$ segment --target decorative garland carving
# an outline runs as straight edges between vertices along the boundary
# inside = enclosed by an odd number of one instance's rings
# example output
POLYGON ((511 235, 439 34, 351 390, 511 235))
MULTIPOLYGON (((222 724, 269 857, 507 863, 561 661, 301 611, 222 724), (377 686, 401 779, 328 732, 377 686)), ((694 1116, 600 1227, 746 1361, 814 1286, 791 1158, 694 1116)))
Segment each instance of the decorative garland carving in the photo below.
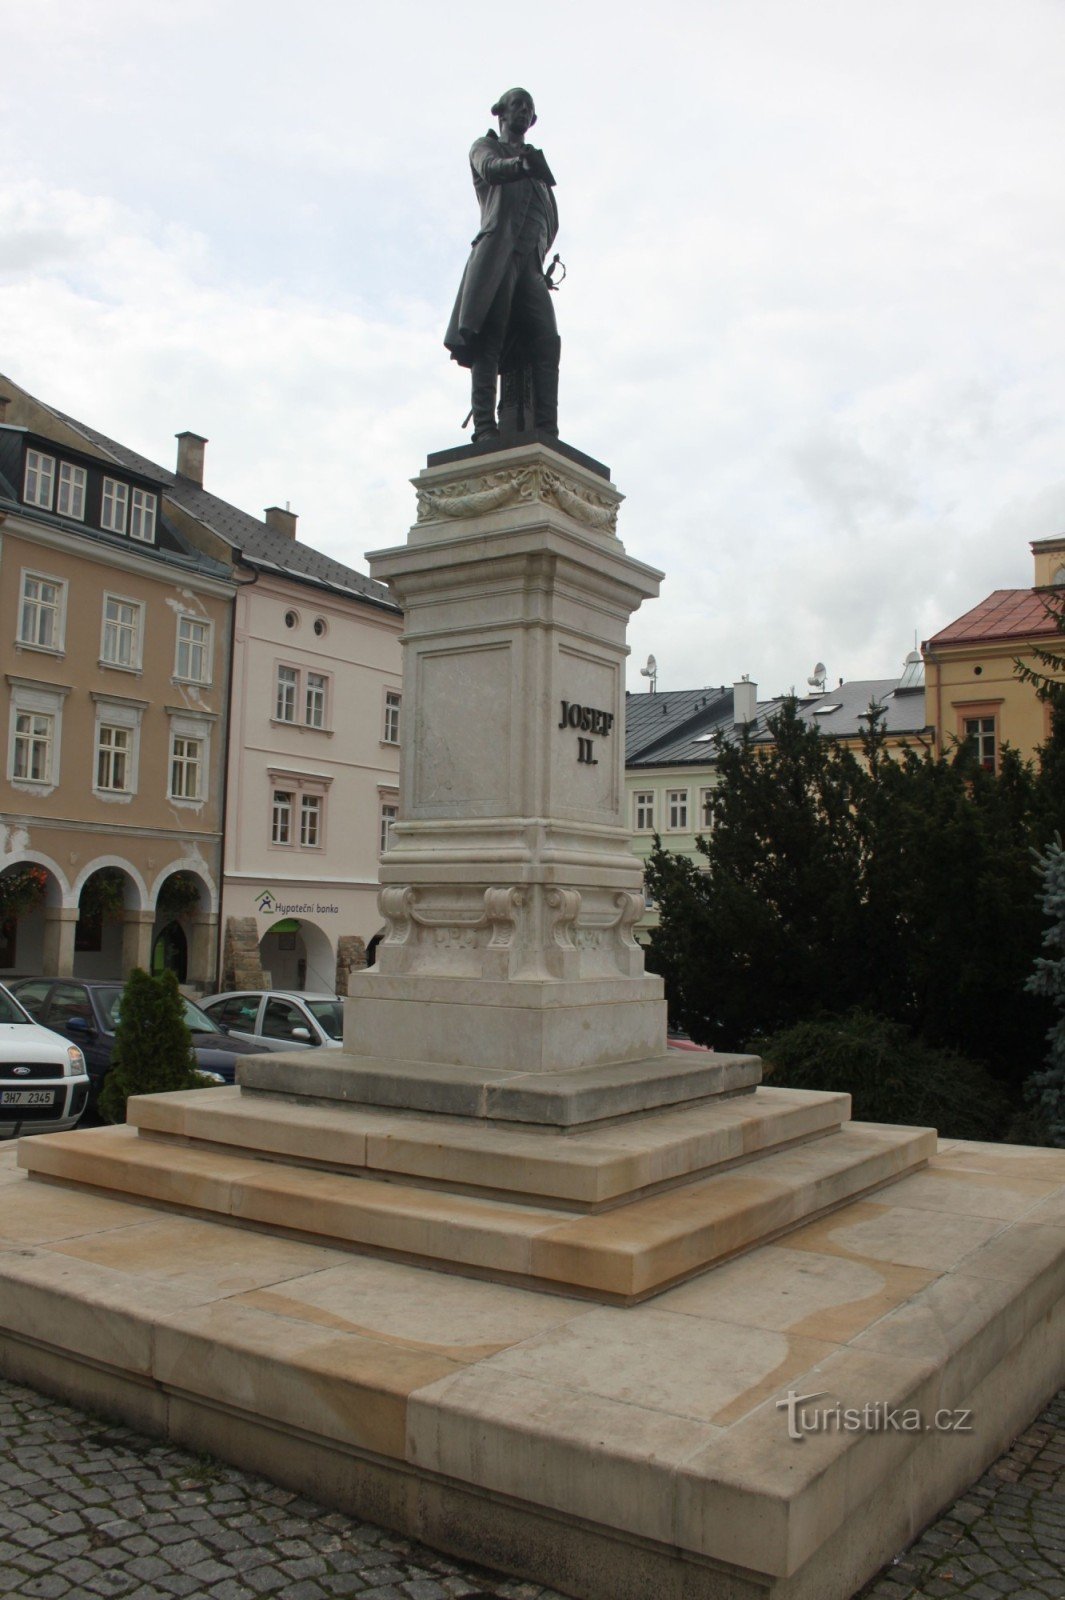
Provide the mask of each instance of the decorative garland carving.
POLYGON ((538 499, 551 503, 566 514, 589 527, 615 534, 619 502, 584 485, 569 481, 553 469, 545 467, 523 467, 498 470, 437 487, 417 487, 417 519, 418 523, 486 514, 515 503, 529 504, 538 499))
POLYGON ((541 472, 540 488, 541 496, 578 521, 598 530, 616 533, 618 503, 585 487, 567 482, 553 471, 546 469, 541 472))
POLYGON ((436 488, 417 488, 418 522, 478 515, 493 511, 515 502, 530 502, 534 499, 536 474, 532 468, 504 469, 436 488))

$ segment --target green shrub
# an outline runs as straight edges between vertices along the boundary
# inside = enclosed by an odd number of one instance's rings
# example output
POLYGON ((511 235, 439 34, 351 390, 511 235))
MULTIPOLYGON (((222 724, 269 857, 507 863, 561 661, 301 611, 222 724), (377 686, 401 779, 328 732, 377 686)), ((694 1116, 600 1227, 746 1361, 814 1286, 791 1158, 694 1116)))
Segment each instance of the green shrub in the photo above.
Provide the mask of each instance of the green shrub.
POLYGON ((763 1056, 766 1078, 772 1085, 850 1093, 855 1120, 934 1127, 945 1137, 981 1140, 1003 1140, 1012 1117, 1012 1106, 998 1084, 982 1067, 951 1051, 929 1046, 901 1025, 858 1008, 843 1015, 825 1015, 793 1025, 750 1047, 763 1056))
POLYGON ((154 976, 137 967, 131 972, 123 992, 111 1066, 98 1099, 101 1112, 111 1122, 118 1123, 126 1121, 126 1103, 130 1096, 200 1087, 205 1081, 198 1072, 176 978, 170 970, 154 976))

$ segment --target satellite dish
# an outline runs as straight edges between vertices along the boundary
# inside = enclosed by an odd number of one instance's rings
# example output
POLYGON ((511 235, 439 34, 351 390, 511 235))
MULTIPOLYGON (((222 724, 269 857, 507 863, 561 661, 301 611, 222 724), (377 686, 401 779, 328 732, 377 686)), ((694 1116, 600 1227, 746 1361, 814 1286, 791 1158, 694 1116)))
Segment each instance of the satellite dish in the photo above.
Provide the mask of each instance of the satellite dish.
POLYGON ((655 692, 657 680, 657 665, 655 656, 652 654, 648 655, 646 666, 640 669, 641 675, 650 679, 649 692, 655 692))
POLYGON ((808 684, 813 690, 823 692, 826 684, 827 672, 826 665, 819 660, 815 665, 813 672, 807 679, 808 684))

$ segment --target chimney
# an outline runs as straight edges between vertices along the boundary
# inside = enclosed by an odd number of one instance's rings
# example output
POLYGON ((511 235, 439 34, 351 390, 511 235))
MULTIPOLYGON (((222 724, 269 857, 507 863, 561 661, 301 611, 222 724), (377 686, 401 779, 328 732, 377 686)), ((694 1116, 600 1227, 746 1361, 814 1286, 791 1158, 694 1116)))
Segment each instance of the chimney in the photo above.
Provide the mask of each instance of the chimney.
POLYGON ((264 517, 267 528, 273 531, 284 535, 295 542, 298 516, 287 507, 283 508, 274 506, 265 509, 264 517))
POLYGON ((208 439, 188 431, 176 434, 178 445, 176 474, 191 481, 198 487, 203 487, 205 448, 208 439))
POLYGON ((750 681, 745 674, 741 680, 733 684, 734 704, 734 726, 741 727, 754 723, 757 715, 757 684, 750 681))

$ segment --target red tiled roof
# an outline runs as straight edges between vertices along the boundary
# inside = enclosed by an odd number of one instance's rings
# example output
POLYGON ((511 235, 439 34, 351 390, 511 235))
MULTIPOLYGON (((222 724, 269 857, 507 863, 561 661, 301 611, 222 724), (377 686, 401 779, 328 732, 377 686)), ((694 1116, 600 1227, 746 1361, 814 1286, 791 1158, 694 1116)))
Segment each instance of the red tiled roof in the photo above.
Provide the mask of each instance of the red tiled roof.
POLYGON ((933 636, 928 642, 929 647, 979 640, 1044 637, 1055 632, 1054 623, 1048 618, 1042 591, 1030 589, 996 590, 978 605, 933 636))

